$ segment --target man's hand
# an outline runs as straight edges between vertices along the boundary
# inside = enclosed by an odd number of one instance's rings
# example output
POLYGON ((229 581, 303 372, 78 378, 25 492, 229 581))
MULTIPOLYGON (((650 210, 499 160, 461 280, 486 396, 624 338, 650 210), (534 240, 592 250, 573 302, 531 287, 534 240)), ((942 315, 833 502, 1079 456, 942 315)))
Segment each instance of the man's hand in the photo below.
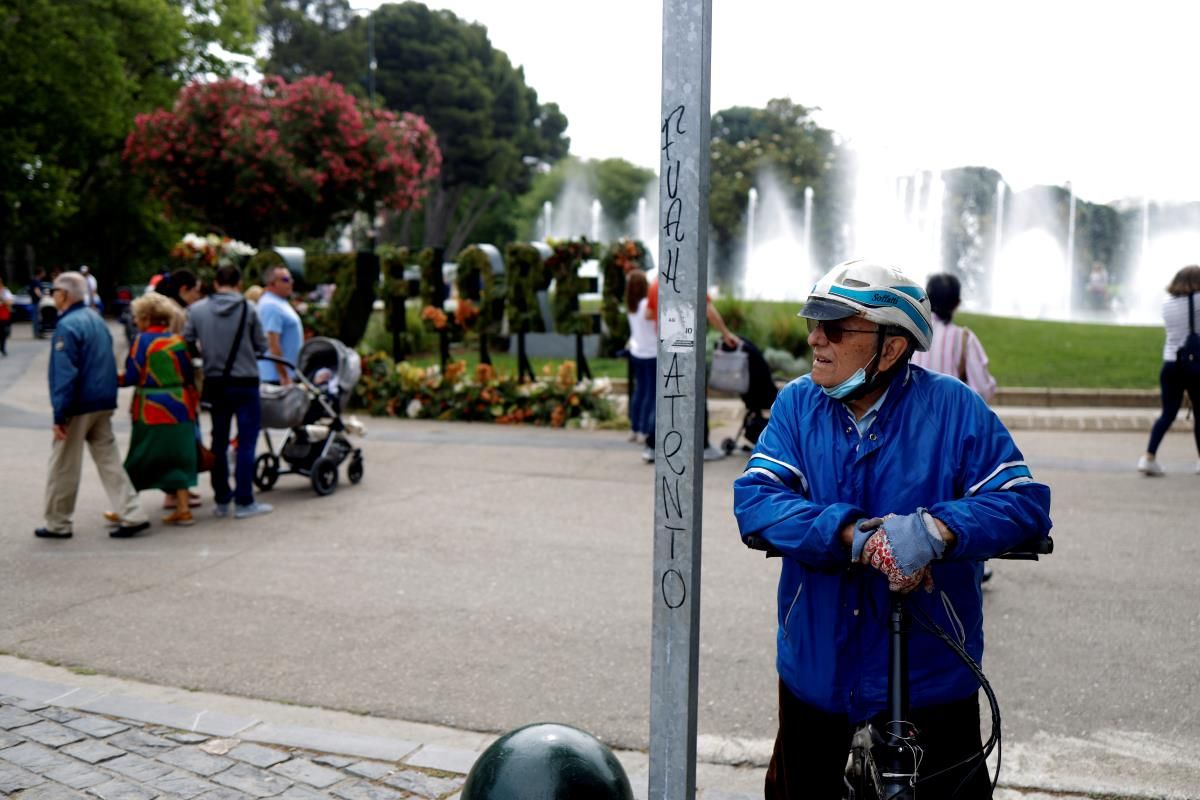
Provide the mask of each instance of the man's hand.
POLYGON ((53 424, 53 441, 65 441, 67 438, 67 425, 53 424))
POLYGON ((891 591, 910 591, 923 583, 932 586, 928 565, 944 553, 946 544, 940 532, 941 526, 922 508, 912 514, 900 516, 890 515, 882 520, 882 525, 869 535, 862 547, 861 563, 877 569, 887 577, 891 591))

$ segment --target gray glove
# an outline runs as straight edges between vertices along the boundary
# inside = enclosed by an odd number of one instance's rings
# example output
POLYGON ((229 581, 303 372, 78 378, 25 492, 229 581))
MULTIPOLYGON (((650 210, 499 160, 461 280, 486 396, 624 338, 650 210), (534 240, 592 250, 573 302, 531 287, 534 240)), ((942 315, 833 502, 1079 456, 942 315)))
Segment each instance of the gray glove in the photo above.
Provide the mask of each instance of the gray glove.
POLYGON ((945 550, 945 543, 938 532, 935 522, 924 508, 918 508, 915 513, 899 516, 890 516, 884 519, 882 526, 882 532, 886 537, 897 567, 907 576, 912 576, 931 562, 941 557, 945 550))
POLYGON ((857 563, 862 562, 863 549, 867 541, 886 520, 883 518, 860 518, 855 524, 853 541, 851 551, 851 563, 857 563))

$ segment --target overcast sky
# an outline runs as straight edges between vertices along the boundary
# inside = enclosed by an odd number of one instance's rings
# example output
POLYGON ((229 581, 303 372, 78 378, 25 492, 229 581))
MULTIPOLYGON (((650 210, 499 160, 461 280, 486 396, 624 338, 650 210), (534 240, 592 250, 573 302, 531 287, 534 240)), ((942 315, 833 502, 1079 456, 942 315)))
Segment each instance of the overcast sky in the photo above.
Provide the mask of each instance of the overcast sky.
MULTIPOLYGON (((818 122, 842 134, 874 160, 894 164, 897 174, 921 169, 983 164, 1000 170, 1015 188, 1071 180, 1082 198, 1100 202, 1146 194, 1158 199, 1200 199, 1200 95, 1197 40, 1200 4, 1157 0, 1080 2, 1058 0, 851 2, 844 0, 810 3, 787 0, 713 0, 712 111, 734 105, 762 106, 773 97, 787 96, 801 104, 820 107, 818 122)), ((589 158, 619 157, 656 168, 661 66, 661 4, 652 0, 430 0, 427 4, 486 25, 493 45, 505 51, 544 101, 556 101, 568 117, 572 153, 589 158)), ((355 6, 379 6, 378 0, 352 0, 355 6)))

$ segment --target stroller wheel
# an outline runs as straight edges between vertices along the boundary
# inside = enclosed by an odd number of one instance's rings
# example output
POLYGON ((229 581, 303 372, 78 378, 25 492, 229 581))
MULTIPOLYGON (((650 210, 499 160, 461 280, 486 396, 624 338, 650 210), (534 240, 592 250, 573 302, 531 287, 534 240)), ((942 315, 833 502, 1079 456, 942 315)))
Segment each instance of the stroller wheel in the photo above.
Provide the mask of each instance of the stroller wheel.
POLYGON ((356 453, 352 458, 347 470, 347 477, 352 484, 358 484, 362 479, 364 475, 364 467, 361 455, 356 453))
POLYGON ((313 464, 311 470, 311 479, 314 490, 319 496, 325 496, 333 493, 336 489, 338 481, 338 463, 327 456, 321 456, 313 464))
POLYGON ((265 453, 258 456, 255 461, 253 479, 254 483, 259 490, 266 491, 272 489, 279 477, 279 458, 271 453, 265 453))
POLYGON ((736 443, 734 439, 730 438, 725 438, 721 443, 721 447, 725 454, 732 454, 736 447, 736 443))

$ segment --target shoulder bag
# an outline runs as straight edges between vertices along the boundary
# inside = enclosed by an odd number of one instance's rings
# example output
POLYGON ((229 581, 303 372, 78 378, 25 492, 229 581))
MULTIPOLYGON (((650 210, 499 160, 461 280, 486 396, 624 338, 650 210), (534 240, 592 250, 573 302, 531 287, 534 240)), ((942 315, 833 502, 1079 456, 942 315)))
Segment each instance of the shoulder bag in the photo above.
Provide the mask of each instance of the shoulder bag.
POLYGON ((1192 381, 1200 380, 1200 338, 1195 329, 1194 294, 1188 294, 1189 333, 1182 346, 1176 352, 1176 368, 1180 375, 1186 379, 1192 381))
POLYGON ((201 398, 201 406, 210 409, 213 402, 222 395, 239 351, 244 332, 247 310, 247 302, 243 298, 238 328, 231 348, 228 354, 222 374, 218 377, 208 377, 204 380, 201 398))

